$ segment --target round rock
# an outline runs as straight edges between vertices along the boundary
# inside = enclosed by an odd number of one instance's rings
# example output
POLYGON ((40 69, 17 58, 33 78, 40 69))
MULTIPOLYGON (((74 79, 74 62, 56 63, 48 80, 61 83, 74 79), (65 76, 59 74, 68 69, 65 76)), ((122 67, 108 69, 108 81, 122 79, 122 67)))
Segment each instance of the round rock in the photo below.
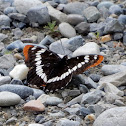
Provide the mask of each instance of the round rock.
POLYGON ((64 22, 59 25, 59 30, 61 34, 65 37, 70 38, 76 36, 76 33, 75 29, 68 23, 64 22))
POLYGON ((0 26, 4 25, 5 26, 10 26, 11 19, 7 16, 5 15, 0 15, 0 26))
POLYGON ((0 106, 9 106, 19 104, 21 99, 19 95, 16 94, 11 92, 3 91, 4 92, 0 92, 0 106))
POLYGON ((118 126, 116 125, 121 126, 125 126, 126 124, 126 107, 114 107, 116 108, 112 108, 105 111, 98 116, 93 125, 94 126, 118 126))
POLYGON ((118 15, 123 14, 123 9, 118 5, 112 5, 109 9, 110 14, 114 14, 118 15))
POLYGON ((113 5, 113 3, 109 1, 102 1, 104 2, 100 2, 97 7, 99 9, 105 7, 108 9, 111 8, 109 7, 113 5))

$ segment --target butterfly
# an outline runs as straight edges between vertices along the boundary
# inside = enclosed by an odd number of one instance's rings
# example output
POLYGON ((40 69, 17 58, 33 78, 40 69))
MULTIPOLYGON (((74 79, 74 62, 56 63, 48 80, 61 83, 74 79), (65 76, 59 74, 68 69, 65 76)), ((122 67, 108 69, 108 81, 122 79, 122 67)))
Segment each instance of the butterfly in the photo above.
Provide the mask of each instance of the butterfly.
POLYGON ((29 71, 27 77, 27 82, 32 85, 36 85, 38 87, 43 87, 44 90, 53 91, 53 92, 58 89, 61 89, 68 85, 68 84, 71 80, 72 76, 78 74, 82 73, 86 70, 92 67, 94 67, 100 64, 103 60, 103 56, 101 55, 83 55, 75 57, 70 58, 67 56, 62 57, 62 58, 57 54, 49 50, 38 46, 30 45, 26 45, 23 50, 23 51, 25 58, 25 62, 27 66, 28 68, 29 66, 29 71))

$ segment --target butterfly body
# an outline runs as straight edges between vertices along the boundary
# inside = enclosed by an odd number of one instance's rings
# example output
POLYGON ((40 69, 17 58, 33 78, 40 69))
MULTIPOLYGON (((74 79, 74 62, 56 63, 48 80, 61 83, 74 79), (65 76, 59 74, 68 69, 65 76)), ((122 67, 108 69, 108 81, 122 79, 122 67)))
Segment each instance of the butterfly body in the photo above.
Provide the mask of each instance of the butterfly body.
POLYGON ((29 84, 35 85, 38 87, 44 87, 45 90, 54 91, 57 89, 60 89, 66 86, 70 81, 72 77, 72 75, 77 74, 79 74, 92 67, 96 66, 102 62, 103 58, 103 56, 99 55, 85 55, 69 58, 67 57, 69 56, 63 56, 65 57, 61 58, 55 53, 43 48, 36 46, 31 45, 27 45, 26 47, 25 45, 23 52, 24 52, 25 60, 26 65, 30 68, 30 70, 27 76, 27 80, 29 84))

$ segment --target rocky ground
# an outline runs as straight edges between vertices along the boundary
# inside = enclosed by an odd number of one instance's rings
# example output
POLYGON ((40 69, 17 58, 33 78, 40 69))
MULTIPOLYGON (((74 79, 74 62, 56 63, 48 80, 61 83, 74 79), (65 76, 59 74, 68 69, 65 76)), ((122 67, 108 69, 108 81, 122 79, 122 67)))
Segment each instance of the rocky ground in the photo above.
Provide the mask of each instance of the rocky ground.
POLYGON ((126 51, 126 0, 113 1, 107 0, 94 1, 74 0, 0 0, 0 126, 126 126, 126 51), (46 93, 42 90, 27 86, 26 78, 29 69, 25 65, 23 51, 24 46, 30 44, 28 43, 41 46, 61 55, 67 55, 71 57, 80 55, 91 54, 104 55, 104 61, 99 66, 90 69, 81 74, 74 76, 68 86, 63 89, 53 93, 46 93))

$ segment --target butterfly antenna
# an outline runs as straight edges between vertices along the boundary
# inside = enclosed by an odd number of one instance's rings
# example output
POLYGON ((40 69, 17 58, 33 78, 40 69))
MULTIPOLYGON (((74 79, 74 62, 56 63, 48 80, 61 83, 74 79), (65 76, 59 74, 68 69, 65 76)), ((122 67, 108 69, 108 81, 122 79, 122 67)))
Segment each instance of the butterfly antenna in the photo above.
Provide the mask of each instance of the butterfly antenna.
POLYGON ((65 51, 63 47, 63 45, 61 39, 60 40, 62 49, 64 53, 65 56, 65 51))

